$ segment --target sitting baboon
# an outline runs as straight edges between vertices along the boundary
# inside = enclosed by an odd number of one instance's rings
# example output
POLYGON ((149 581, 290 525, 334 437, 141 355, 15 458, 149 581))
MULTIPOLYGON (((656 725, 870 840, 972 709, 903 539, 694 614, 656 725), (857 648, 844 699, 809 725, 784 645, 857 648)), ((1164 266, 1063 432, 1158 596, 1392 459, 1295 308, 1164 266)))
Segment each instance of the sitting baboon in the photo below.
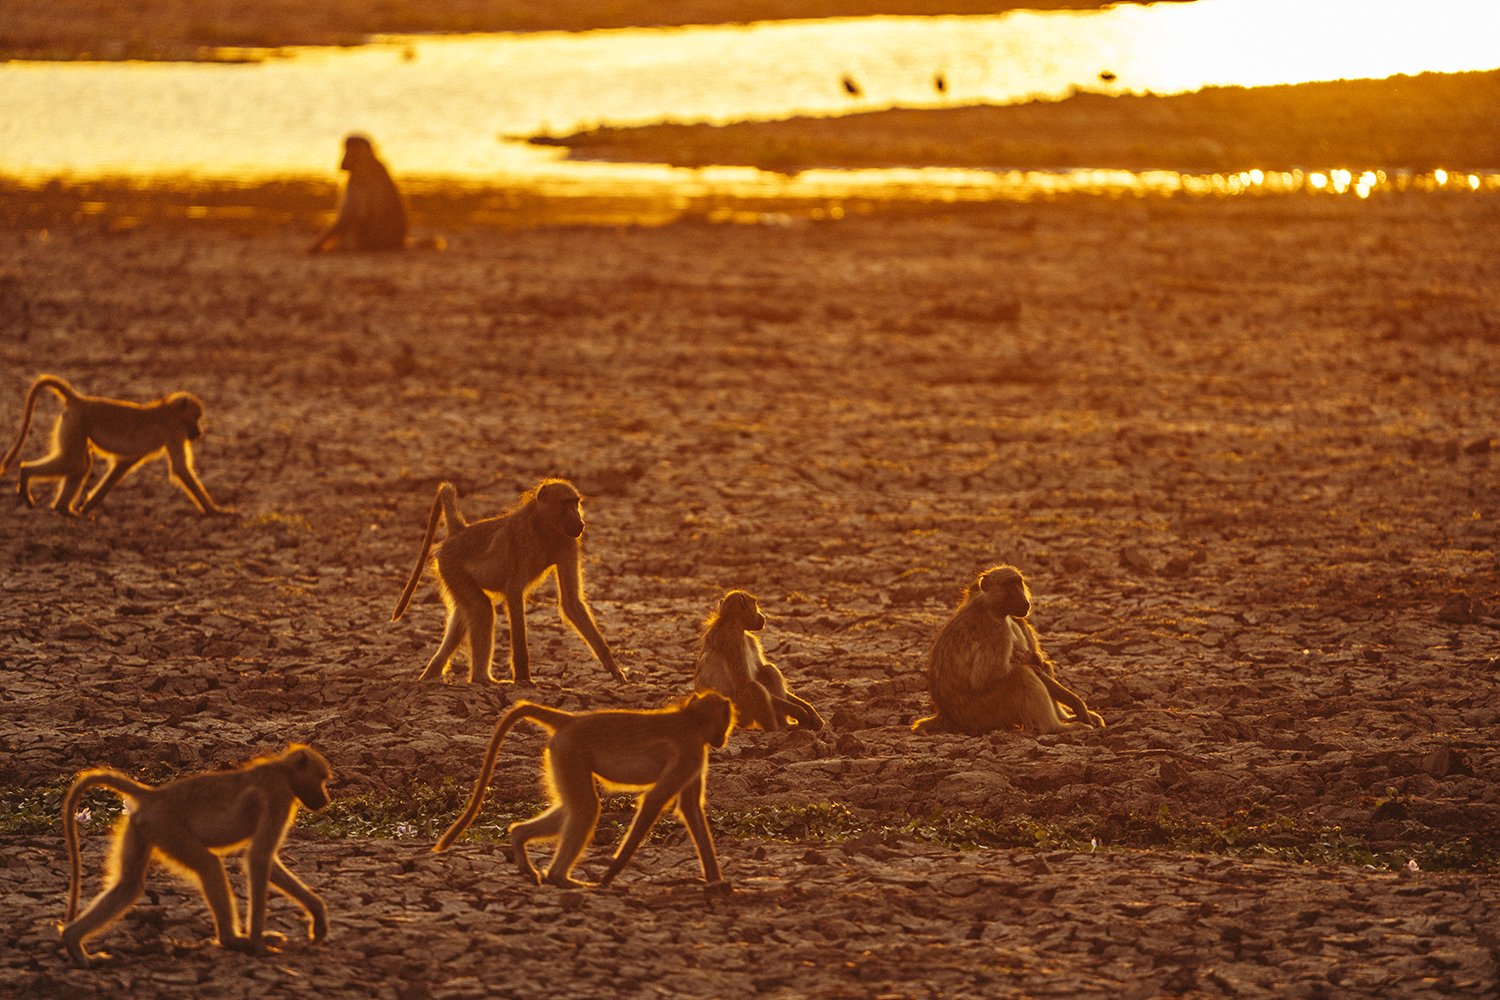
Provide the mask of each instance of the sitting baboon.
POLYGON ((359 134, 346 136, 340 168, 348 174, 334 222, 307 247, 309 254, 328 249, 368 251, 403 249, 407 243, 407 218, 404 200, 385 166, 377 156, 369 138, 359 134))
POLYGON ((929 687, 937 712, 914 723, 913 731, 927 733, 956 731, 976 735, 1010 727, 1051 734, 1080 723, 1103 728, 1103 718, 1089 709, 1081 697, 1057 681, 1053 664, 1041 649, 1037 634, 1026 618, 1031 608, 1031 594, 1019 569, 1004 564, 985 571, 965 593, 963 601, 938 634, 930 650, 927 669, 929 687))
POLYGON ((783 673, 765 658, 763 648, 754 633, 763 629, 766 622, 755 598, 744 590, 733 590, 724 595, 716 611, 704 622, 695 672, 696 691, 717 691, 733 701, 742 729, 756 726, 768 732, 789 725, 788 718, 799 724, 820 731, 825 723, 812 705, 789 691, 783 673))

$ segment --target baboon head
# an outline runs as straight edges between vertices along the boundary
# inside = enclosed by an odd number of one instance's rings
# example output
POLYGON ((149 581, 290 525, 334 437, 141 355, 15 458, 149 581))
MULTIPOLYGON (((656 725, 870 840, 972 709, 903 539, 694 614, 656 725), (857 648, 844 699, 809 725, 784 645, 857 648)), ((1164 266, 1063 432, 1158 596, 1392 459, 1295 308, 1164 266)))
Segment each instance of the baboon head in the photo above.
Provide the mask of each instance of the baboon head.
POLYGON ((722 598, 717 614, 717 620, 725 624, 744 631, 761 631, 766 626, 766 620, 754 596, 743 590, 732 590, 722 598))
POLYGON ((355 133, 346 137, 344 144, 344 152, 340 166, 342 170, 353 173, 371 163, 378 162, 371 140, 365 136, 355 133))
POLYGON ((189 440, 197 440, 202 434, 200 423, 203 413, 203 405, 193 394, 180 392, 167 397, 166 403, 175 413, 180 424, 184 430, 184 436, 189 440))
POLYGON ((981 574, 976 585, 983 599, 1005 615, 1018 618, 1026 618, 1031 608, 1031 594, 1020 571, 1013 566, 1002 565, 990 569, 981 574))
POLYGON ((574 538, 581 537, 584 531, 584 520, 581 510, 581 496, 571 484, 563 480, 547 480, 536 489, 535 500, 542 510, 545 522, 559 534, 574 538))
POLYGON ((715 748, 725 747, 734 717, 733 703, 718 692, 708 691, 693 695, 689 703, 689 710, 695 714, 703 721, 708 732, 708 743, 715 748))
POLYGON ((325 784, 332 778, 331 769, 326 759, 316 749, 300 744, 290 744, 284 757, 290 784, 294 794, 306 807, 315 811, 324 808, 331 800, 325 784))

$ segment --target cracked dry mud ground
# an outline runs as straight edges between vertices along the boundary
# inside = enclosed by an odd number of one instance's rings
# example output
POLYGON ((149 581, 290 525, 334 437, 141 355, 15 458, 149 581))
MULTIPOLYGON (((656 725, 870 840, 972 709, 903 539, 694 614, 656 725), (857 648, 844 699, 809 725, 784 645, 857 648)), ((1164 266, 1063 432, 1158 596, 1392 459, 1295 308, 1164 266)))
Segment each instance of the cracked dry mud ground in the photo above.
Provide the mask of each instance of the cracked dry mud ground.
MULTIPOLYGON (((851 996, 1485 996, 1497 987, 1494 863, 1500 804, 1496 433, 1500 433, 1499 201, 1404 195, 1377 200, 1082 201, 772 227, 449 229, 449 252, 309 259, 296 253, 307 233, 244 225, 8 228, 0 241, 0 424, 11 434, 29 377, 54 370, 88 391, 137 398, 188 388, 209 406, 198 468, 237 518, 200 520, 155 465, 122 484, 90 524, 0 505, 0 759, 9 802, 58 788, 75 769, 106 762, 155 780, 305 739, 339 770, 336 798, 417 799, 451 777, 436 826, 452 819, 505 695, 495 687, 415 682, 442 626, 430 585, 401 624, 388 622, 439 478, 454 478, 469 517, 496 512, 542 475, 568 475, 586 492, 588 589, 603 630, 635 683, 615 688, 540 590, 530 617, 535 699, 569 708, 656 705, 687 690, 696 625, 726 587, 755 591, 770 617, 766 649, 831 722, 823 733, 740 733, 713 761, 709 805, 722 815, 816 805, 861 835, 775 840, 719 829, 729 898, 704 893, 689 843, 667 823, 610 890, 566 893, 522 886, 499 843, 471 839, 436 857, 429 837, 322 837, 300 820, 285 855, 330 904, 333 934, 322 947, 299 940, 295 909, 273 902, 272 925, 293 935, 282 954, 253 960, 211 948, 206 908, 167 876, 96 945, 117 955, 93 970, 72 969, 55 944, 67 873, 61 834, 0 838, 0 991, 19 996, 851 996), (925 707, 922 652, 969 577, 998 560, 1023 566, 1037 595, 1034 619, 1064 675, 1111 723, 1102 733, 914 738, 906 727, 925 707), (1031 846, 951 850, 899 829, 948 817, 1080 834, 1031 846), (1284 859, 1225 848, 1246 828, 1284 859)), ((502 757, 493 798, 534 801, 537 735, 528 731, 502 757)), ((91 893, 105 836, 97 823, 85 831, 91 893)), ((580 871, 598 877, 601 844, 580 871)))

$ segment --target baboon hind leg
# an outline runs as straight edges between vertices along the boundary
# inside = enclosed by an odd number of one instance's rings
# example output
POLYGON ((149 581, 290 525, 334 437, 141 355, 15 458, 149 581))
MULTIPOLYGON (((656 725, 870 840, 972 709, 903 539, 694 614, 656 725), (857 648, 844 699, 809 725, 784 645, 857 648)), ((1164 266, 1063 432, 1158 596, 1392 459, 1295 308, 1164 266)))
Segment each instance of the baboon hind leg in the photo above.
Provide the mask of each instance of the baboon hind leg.
POLYGON ((61 933, 63 943, 70 956, 80 964, 87 965, 88 957, 83 943, 123 914, 144 892, 150 859, 149 846, 137 831, 128 826, 120 837, 112 862, 115 878, 78 918, 65 926, 61 933))
POLYGON ((441 676, 455 652, 467 634, 465 618, 457 607, 450 609, 443 637, 438 648, 420 675, 419 681, 441 676))

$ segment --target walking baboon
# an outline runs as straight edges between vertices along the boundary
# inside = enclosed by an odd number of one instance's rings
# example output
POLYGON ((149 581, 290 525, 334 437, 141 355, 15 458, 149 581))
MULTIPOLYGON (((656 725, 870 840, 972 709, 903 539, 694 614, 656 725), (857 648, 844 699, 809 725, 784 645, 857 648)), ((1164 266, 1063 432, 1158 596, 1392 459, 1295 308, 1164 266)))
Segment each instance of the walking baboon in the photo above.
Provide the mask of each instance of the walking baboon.
POLYGON ((783 673, 766 659, 758 637, 753 634, 763 629, 766 623, 755 597, 742 590, 732 590, 725 594, 714 613, 704 622, 695 672, 695 687, 698 691, 715 690, 730 698, 744 727, 756 726, 769 732, 786 726, 789 717, 799 724, 820 731, 825 723, 812 704, 788 691, 783 673))
POLYGON ((307 247, 309 254, 330 249, 366 251, 403 249, 407 241, 407 216, 403 198, 385 166, 377 156, 369 138, 356 133, 346 137, 340 168, 348 174, 334 222, 307 247))
POLYGON ((525 595, 550 571, 555 571, 562 615, 582 636, 611 675, 623 682, 626 678, 597 627, 583 595, 580 539, 584 530, 580 495, 569 482, 548 478, 522 496, 517 505, 503 515, 466 524, 457 510, 455 488, 447 482, 438 487, 418 560, 393 613, 392 622, 402 618, 428 560, 439 515, 446 517, 449 534, 438 547, 433 561, 441 593, 449 611, 441 644, 419 677, 423 679, 441 676, 460 643, 468 639, 470 683, 479 672, 496 682, 492 667, 496 620, 493 594, 503 599, 507 610, 511 640, 511 672, 514 683, 531 684, 525 617, 525 595))
POLYGON ((284 865, 277 854, 301 804, 318 811, 328 803, 329 764, 315 749, 293 743, 282 752, 255 758, 233 769, 187 776, 157 787, 142 784, 111 768, 94 768, 77 774, 61 806, 70 866, 70 883, 62 941, 72 959, 87 966, 86 939, 104 930, 136 901, 144 890, 150 862, 157 858, 194 879, 212 911, 217 941, 222 947, 253 953, 261 950, 267 938, 278 944, 285 936, 265 930, 268 885, 297 902, 307 914, 310 940, 321 941, 327 934, 327 910, 322 900, 284 865), (76 815, 81 796, 92 787, 104 787, 127 799, 126 814, 114 831, 106 888, 75 921, 82 882, 76 815), (249 903, 249 933, 242 934, 237 905, 224 868, 222 855, 245 852, 249 903))
POLYGON ((535 818, 509 826, 514 860, 519 872, 535 884, 547 883, 565 888, 582 886, 569 875, 593 834, 601 810, 596 778, 610 790, 639 791, 635 816, 600 883, 606 886, 623 868, 665 808, 671 804, 691 835, 707 884, 723 881, 704 807, 709 748, 723 748, 732 724, 732 706, 724 696, 712 692, 695 694, 678 706, 652 710, 608 710, 574 713, 522 701, 510 708, 497 723, 466 811, 443 834, 433 851, 445 851, 477 817, 486 795, 502 743, 509 730, 524 719, 552 733, 542 760, 542 777, 551 805, 535 818), (539 878, 526 849, 531 839, 558 839, 546 876, 539 878))
POLYGON ((912 729, 924 733, 956 731, 974 735, 1011 727, 1051 734, 1080 723, 1103 728, 1103 718, 1089 709, 1082 698, 1056 680, 1055 667, 1040 647, 1038 636, 1026 618, 1031 608, 1031 594, 1019 569, 1004 564, 984 572, 966 592, 963 601, 938 634, 930 650, 927 667, 929 689, 937 710, 935 715, 917 720, 912 729))
POLYGON ((217 506, 195 473, 190 442, 201 437, 202 402, 189 392, 176 392, 147 404, 81 394, 61 377, 43 374, 34 379, 25 398, 23 416, 16 440, 0 462, 0 476, 7 471, 25 443, 40 390, 50 389, 63 399, 64 411, 54 424, 49 455, 20 464, 18 494, 28 506, 34 506, 31 479, 61 479, 51 507, 58 512, 77 516, 92 512, 124 476, 143 462, 165 453, 171 479, 189 496, 201 514, 227 514, 233 511, 217 506), (80 506, 78 502, 97 452, 107 460, 107 470, 80 506))

